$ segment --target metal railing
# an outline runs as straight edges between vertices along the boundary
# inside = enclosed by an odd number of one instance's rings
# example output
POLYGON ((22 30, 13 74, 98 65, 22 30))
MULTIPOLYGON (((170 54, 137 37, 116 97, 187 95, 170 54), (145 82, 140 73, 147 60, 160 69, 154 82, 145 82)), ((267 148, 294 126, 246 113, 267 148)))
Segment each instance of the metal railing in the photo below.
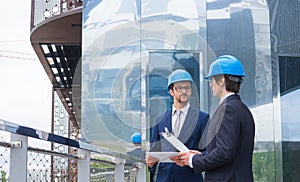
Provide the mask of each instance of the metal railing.
POLYGON ((103 148, 79 141, 74 140, 42 131, 27 127, 18 125, 11 122, 0 119, 0 131, 9 135, 11 141, 0 141, 0 169, 1 173, 0 177, 0 181, 20 182, 24 181, 47 182, 83 182, 92 181, 90 182, 113 181, 119 182, 128 181, 132 182, 139 181, 146 181, 146 167, 143 160, 125 154, 119 153, 103 148), (42 147, 30 147, 28 144, 28 139, 38 140, 47 143, 58 143, 77 150, 77 154, 73 154, 53 151, 42 147), (135 165, 127 165, 125 160, 135 161, 135 165))

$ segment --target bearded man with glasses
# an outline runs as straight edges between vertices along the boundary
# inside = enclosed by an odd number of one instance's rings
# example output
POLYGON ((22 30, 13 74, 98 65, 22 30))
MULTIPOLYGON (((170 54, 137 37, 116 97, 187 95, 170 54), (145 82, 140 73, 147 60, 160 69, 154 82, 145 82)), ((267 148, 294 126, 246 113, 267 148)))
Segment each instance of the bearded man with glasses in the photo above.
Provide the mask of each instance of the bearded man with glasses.
MULTIPOLYGON (((178 151, 160 135, 161 132, 165 132, 165 127, 171 132, 185 145, 190 149, 201 152, 205 152, 205 146, 201 139, 203 135, 205 128, 209 118, 208 114, 190 106, 189 100, 192 94, 192 88, 193 80, 190 74, 186 70, 178 69, 171 73, 168 79, 168 89, 170 94, 173 98, 173 106, 167 111, 156 116, 155 120, 155 124, 152 128, 150 143, 150 152, 167 152, 178 151)), ((203 182, 203 177, 201 173, 196 174, 190 166, 179 166, 174 163, 170 163, 160 162, 157 158, 147 155, 146 158, 146 162, 152 175, 152 180, 158 182, 203 182)))

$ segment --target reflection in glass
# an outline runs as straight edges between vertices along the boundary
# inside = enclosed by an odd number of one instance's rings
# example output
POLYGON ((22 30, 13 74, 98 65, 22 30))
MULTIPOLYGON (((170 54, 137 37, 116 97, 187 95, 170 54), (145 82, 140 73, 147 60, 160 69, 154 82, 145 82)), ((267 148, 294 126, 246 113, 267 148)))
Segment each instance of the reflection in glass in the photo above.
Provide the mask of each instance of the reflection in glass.
POLYGON ((126 0, 113 2, 108 0, 98 1, 89 0, 85 2, 83 17, 83 44, 82 79, 82 139, 123 153, 129 145, 130 137, 133 132, 142 130, 146 145, 148 144, 149 129, 154 116, 170 107, 172 102, 171 98, 166 87, 169 74, 177 68, 183 68, 190 72, 195 82, 191 100, 191 104, 212 114, 218 102, 211 95, 208 82, 202 80, 211 62, 218 56, 225 54, 232 54, 240 59, 245 68, 246 76, 241 88, 241 96, 243 100, 251 109, 255 118, 256 126, 256 139, 253 166, 256 181, 273 181, 275 177, 274 170, 277 164, 275 142, 277 125, 275 120, 280 117, 276 111, 277 106, 273 97, 273 77, 274 71, 271 59, 269 10, 266 1, 230 1, 216 0, 212 1, 178 0, 150 1, 130 1, 126 0))

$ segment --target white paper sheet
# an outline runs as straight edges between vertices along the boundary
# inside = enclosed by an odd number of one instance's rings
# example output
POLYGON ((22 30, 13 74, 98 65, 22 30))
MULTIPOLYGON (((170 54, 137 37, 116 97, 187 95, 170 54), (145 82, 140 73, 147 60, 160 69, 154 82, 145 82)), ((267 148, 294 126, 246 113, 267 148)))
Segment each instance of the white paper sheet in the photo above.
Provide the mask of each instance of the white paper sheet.
POLYGON ((174 163, 174 161, 170 160, 169 157, 178 155, 178 152, 146 152, 146 156, 147 155, 158 158, 159 160, 159 162, 163 162, 174 163))

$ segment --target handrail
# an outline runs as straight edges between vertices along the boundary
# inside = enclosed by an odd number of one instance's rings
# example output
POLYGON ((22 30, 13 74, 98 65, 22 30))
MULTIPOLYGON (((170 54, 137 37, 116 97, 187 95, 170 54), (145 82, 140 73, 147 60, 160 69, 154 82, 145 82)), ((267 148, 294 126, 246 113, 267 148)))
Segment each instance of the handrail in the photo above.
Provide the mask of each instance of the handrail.
POLYGON ((74 147, 80 149, 86 150, 92 152, 97 153, 114 157, 128 160, 132 160, 141 163, 145 163, 145 161, 139 158, 125 154, 112 151, 106 148, 101 147, 86 143, 81 141, 77 141, 69 138, 64 137, 43 131, 28 127, 16 124, 12 122, 1 119, 0 120, 0 130, 1 130, 12 133, 21 135, 38 139, 56 143, 65 145, 70 147, 74 147))

